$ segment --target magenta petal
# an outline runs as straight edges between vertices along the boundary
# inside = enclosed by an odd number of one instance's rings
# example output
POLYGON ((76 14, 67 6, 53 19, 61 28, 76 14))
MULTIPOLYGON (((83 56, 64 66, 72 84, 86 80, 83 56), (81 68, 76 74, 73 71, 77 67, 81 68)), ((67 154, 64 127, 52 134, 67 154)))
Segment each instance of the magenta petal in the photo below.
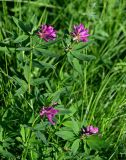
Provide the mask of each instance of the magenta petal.
POLYGON ((51 106, 49 107, 43 107, 40 112, 40 116, 41 116, 45 115, 48 119, 50 122, 50 123, 54 125, 56 123, 52 121, 54 120, 52 120, 55 115, 60 111, 55 109, 51 106))
POLYGON ((54 116, 50 115, 47 116, 47 117, 51 124, 55 125, 55 121, 54 123, 53 120, 52 120, 54 116))
POLYGON ((96 127, 94 127, 93 133, 98 133, 98 128, 96 127))
POLYGON ((91 124, 91 126, 89 126, 89 130, 91 133, 94 129, 94 128, 91 124))
POLYGON ((51 113, 55 115, 56 114, 60 111, 57 110, 52 108, 51 111, 51 113))
POLYGON ((73 36, 73 40, 78 41, 76 42, 82 41, 83 42, 87 42, 88 41, 87 37, 89 36, 88 31, 89 33, 89 30, 85 28, 83 24, 79 24, 81 25, 74 25, 73 30, 74 31, 70 34, 73 36))
POLYGON ((92 125, 88 126, 86 128, 82 129, 83 133, 83 134, 88 135, 96 134, 100 131, 99 130, 97 127, 93 127, 92 125))
POLYGON ((40 112, 40 116, 43 116, 46 112, 47 111, 43 108, 45 107, 43 107, 40 112))
POLYGON ((39 32, 37 34, 39 37, 43 39, 47 42, 50 40, 55 40, 56 36, 56 32, 53 27, 49 25, 50 26, 46 25, 41 25, 39 32))
POLYGON ((87 126, 86 131, 86 132, 90 132, 90 126, 87 126))

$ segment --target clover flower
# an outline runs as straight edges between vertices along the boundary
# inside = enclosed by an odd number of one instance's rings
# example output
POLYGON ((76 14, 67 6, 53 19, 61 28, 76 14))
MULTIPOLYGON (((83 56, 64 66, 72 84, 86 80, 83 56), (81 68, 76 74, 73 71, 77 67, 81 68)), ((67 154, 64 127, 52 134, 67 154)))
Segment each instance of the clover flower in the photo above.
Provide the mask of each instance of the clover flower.
POLYGON ((50 40, 55 40, 56 38, 56 30, 50 25, 41 25, 40 29, 37 33, 38 36, 43 39, 47 42, 50 40))
POLYGON ((55 125, 55 122, 53 120, 54 116, 60 111, 55 109, 51 106, 55 106, 55 104, 53 105, 48 107, 44 107, 44 105, 40 112, 40 116, 42 116, 43 118, 44 115, 48 118, 49 122, 53 125, 55 125))
POLYGON ((99 130, 98 129, 97 127, 93 127, 92 125, 90 126, 86 126, 88 127, 82 128, 82 130, 83 134, 88 135, 97 134, 99 130))
POLYGON ((79 24, 81 25, 74 25, 73 30, 73 32, 71 34, 73 38, 73 40, 79 42, 79 41, 86 42, 88 41, 87 37, 89 36, 88 31, 89 33, 89 30, 85 28, 83 24, 79 24))

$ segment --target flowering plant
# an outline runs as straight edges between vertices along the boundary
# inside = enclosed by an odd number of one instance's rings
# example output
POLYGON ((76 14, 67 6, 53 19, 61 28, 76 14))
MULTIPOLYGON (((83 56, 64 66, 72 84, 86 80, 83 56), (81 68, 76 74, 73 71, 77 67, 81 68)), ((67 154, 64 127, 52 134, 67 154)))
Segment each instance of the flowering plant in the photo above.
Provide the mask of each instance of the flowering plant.
MULTIPOLYGON (((14 83, 18 85, 19 89, 16 91, 15 96, 27 98, 28 107, 24 107, 28 112, 31 117, 29 118, 28 125, 20 124, 20 137, 17 137, 17 140, 24 146, 22 153, 22 159, 35 159, 40 158, 36 156, 38 152, 38 148, 41 150, 44 158, 48 155, 48 148, 51 148, 52 152, 57 148, 62 152, 67 149, 70 150, 71 156, 77 153, 83 147, 83 143, 87 144, 87 139, 95 135, 99 132, 97 127, 93 127, 92 125, 82 129, 84 117, 84 111, 82 106, 81 110, 82 114, 77 113, 73 107, 73 109, 69 109, 73 102, 73 97, 71 97, 71 86, 68 85, 70 80, 72 82, 72 86, 75 79, 79 77, 83 77, 83 71, 80 64, 84 61, 90 61, 94 59, 94 55, 88 55, 85 51, 85 47, 89 46, 89 30, 82 25, 84 24, 74 25, 69 32, 65 32, 61 31, 60 33, 56 30, 54 26, 45 24, 41 24, 39 28, 35 28, 33 24, 26 25, 21 21, 13 17, 14 22, 19 28, 23 34, 12 41, 10 44, 13 44, 13 48, 15 45, 14 53, 17 52, 17 64, 20 66, 18 72, 15 72, 15 76, 13 78, 14 83), (67 68, 70 63, 73 70, 73 77, 69 78, 69 71, 67 68), (81 120, 82 125, 81 126, 79 120, 73 118, 76 112, 81 120), (61 103, 54 103, 48 106, 44 105, 57 101, 61 103), (16 76, 18 73, 22 74, 21 79, 16 76), (58 79, 62 80, 55 84, 55 79, 60 78, 58 79), (66 69, 65 74, 62 76, 62 70, 66 69), (49 79, 51 74, 54 76, 53 79, 49 79), (59 84, 62 85, 61 89, 57 88, 59 84), (61 104, 66 102, 65 106, 61 104), (66 96, 66 100, 62 101, 66 96), (68 144, 67 148, 64 144, 68 144), (39 107, 44 104, 42 108, 39 107), (57 143, 60 145, 57 147, 57 143), (37 147, 35 146, 37 143, 37 147), (82 134, 81 129, 83 132, 82 134)), ((28 120, 27 115, 23 114, 25 118, 25 115, 28 120)))

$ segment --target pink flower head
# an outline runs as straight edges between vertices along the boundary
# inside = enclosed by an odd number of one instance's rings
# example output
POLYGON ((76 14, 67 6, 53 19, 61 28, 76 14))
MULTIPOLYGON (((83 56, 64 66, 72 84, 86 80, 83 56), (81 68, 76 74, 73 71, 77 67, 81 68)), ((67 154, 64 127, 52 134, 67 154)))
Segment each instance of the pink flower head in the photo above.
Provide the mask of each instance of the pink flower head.
POLYGON ((42 116, 43 118, 44 115, 48 118, 49 122, 53 125, 55 125, 55 122, 53 122, 53 117, 60 111, 58 110, 57 110, 50 106, 51 107, 43 107, 40 112, 40 116, 42 116))
POLYGON ((47 42, 50 40, 55 40, 56 38, 56 30, 50 25, 41 25, 39 32, 36 33, 40 36, 39 37, 43 39, 47 42))
POLYGON ((78 41, 76 42, 82 41, 83 42, 87 42, 88 41, 87 37, 89 36, 88 31, 89 33, 89 30, 85 28, 83 24, 79 24, 81 25, 74 25, 73 30, 74 31, 70 34, 73 36, 73 40, 78 41))
POLYGON ((88 135, 97 134, 99 130, 98 129, 97 127, 93 127, 91 124, 91 126, 87 126, 87 127, 82 129, 83 133, 83 134, 88 135))

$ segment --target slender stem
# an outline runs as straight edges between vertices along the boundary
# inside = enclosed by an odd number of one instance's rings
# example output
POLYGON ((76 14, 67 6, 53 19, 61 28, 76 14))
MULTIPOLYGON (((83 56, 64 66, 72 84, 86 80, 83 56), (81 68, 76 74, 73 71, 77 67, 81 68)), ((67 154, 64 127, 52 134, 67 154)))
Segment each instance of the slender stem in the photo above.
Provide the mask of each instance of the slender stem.
POLYGON ((6 71, 7 76, 8 75, 8 71, 7 62, 6 52, 5 54, 5 59, 6 71))
MULTIPOLYGON (((29 67, 30 69, 28 79, 28 90, 30 94, 31 92, 30 85, 31 79, 32 65, 32 59, 33 55, 32 48, 32 38, 30 35, 30 45, 31 49, 29 63, 29 67)), ((22 159, 23 160, 25 160, 27 156, 29 146, 29 142, 31 135, 31 131, 29 131, 26 143, 25 142, 26 146, 26 147, 23 152, 22 159)), ((37 117, 34 121, 32 125, 33 126, 38 118, 38 115, 37 117)))
MULTIPOLYGON (((30 57, 30 61, 29 66, 30 70, 28 82, 28 88, 29 94, 31 92, 30 87, 31 76, 32 68, 32 61, 33 53, 31 48, 30 57)), ((32 49, 32 37, 30 35, 30 46, 32 49)))
POLYGON ((3 16, 5 23, 5 27, 7 30, 8 26, 8 16, 7 5, 5 0, 2 1, 3 12, 3 16))

